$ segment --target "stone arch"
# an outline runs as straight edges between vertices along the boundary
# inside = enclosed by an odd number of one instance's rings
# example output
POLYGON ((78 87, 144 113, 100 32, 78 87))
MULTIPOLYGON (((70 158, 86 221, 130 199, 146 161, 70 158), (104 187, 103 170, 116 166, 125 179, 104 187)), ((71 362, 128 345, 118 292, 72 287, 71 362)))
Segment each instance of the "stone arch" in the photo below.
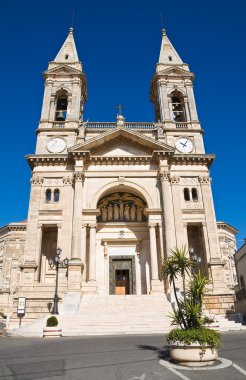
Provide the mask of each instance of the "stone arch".
POLYGON ((93 198, 92 205, 91 203, 91 208, 97 208, 97 205, 100 199, 104 196, 115 191, 118 192, 122 190, 122 191, 126 192, 130 192, 142 198, 146 203, 148 208, 153 208, 153 202, 150 196, 146 190, 141 186, 134 183, 135 182, 128 181, 124 181, 124 184, 118 181, 113 181, 103 186, 98 190, 93 198))

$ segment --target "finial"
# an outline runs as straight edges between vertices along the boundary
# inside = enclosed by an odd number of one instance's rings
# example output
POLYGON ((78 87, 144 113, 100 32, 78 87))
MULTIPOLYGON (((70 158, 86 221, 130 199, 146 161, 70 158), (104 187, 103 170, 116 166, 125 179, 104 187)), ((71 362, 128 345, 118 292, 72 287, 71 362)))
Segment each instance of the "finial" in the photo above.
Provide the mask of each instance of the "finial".
POLYGON ((69 29, 69 34, 73 34, 74 29, 75 28, 71 27, 69 29))
POLYGON ((166 29, 162 29, 162 36, 166 36, 166 29))

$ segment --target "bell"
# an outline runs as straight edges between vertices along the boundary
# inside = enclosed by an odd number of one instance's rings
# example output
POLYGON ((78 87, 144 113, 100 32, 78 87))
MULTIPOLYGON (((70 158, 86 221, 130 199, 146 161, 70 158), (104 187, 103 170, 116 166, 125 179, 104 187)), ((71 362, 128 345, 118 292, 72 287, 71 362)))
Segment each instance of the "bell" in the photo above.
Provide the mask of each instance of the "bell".
POLYGON ((64 115, 62 111, 58 111, 56 117, 56 121, 65 121, 64 115))

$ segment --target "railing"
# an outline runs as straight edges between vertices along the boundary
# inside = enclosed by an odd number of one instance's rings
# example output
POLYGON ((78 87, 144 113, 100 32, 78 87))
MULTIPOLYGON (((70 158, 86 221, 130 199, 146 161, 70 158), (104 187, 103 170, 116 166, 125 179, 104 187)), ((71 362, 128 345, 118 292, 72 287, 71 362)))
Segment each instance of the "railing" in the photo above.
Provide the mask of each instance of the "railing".
POLYGON ((240 300, 246 299, 246 289, 244 288, 241 289, 235 292, 236 300, 238 301, 242 301, 240 300))
POLYGON ((180 128, 188 128, 190 124, 191 123, 185 122, 175 122, 175 125, 177 129, 180 128))
MULTIPOLYGON (((102 129, 115 128, 117 125, 117 123, 113 122, 88 122, 86 123, 85 124, 86 128, 95 129, 102 129)), ((154 123, 144 122, 128 122, 123 124, 125 128, 134 129, 155 129, 155 127, 154 123)))
POLYGON ((65 126, 65 121, 54 121, 53 124, 53 128, 64 128, 65 126))

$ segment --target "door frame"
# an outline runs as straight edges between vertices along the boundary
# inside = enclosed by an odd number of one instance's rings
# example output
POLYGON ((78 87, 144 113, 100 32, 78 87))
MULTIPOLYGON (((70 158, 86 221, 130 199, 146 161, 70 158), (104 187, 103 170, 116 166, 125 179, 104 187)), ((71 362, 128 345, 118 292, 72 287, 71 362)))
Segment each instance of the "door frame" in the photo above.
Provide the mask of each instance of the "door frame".
POLYGON ((115 271, 120 269, 125 270, 129 270, 129 291, 130 295, 132 295, 136 294, 136 273, 135 260, 135 256, 109 256, 109 294, 111 295, 115 295, 115 271))

